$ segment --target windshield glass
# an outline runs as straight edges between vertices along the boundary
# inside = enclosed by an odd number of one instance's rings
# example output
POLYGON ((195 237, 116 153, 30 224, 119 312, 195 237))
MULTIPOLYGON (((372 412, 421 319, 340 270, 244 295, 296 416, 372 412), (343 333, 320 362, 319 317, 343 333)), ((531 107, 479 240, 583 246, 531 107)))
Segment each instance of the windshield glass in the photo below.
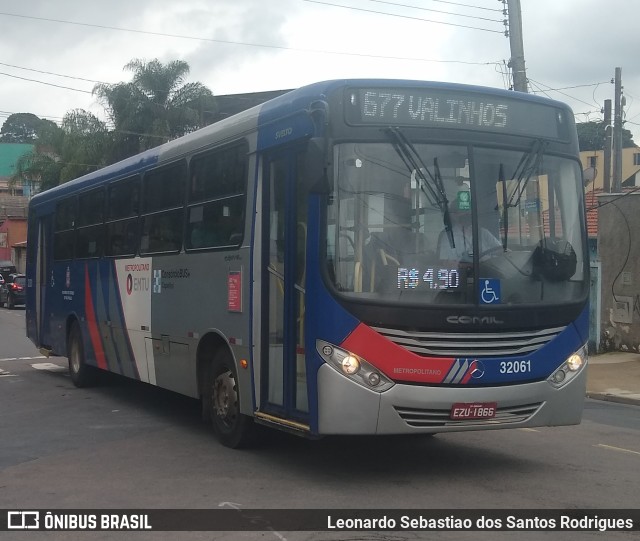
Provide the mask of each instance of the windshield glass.
POLYGON ((577 162, 545 154, 545 145, 538 141, 524 151, 445 145, 413 144, 403 136, 392 132, 387 143, 345 143, 334 146, 335 182, 328 209, 327 230, 327 250, 329 275, 335 287, 341 294, 363 300, 417 304, 480 304, 508 305, 531 303, 561 303, 581 299, 585 293, 581 176, 577 162))

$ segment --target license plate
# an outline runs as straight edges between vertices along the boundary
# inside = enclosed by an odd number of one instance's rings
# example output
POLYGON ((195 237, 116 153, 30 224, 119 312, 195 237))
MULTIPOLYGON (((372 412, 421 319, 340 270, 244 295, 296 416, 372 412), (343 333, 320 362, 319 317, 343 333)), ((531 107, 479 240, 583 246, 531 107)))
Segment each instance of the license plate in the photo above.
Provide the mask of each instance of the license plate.
POLYGON ((456 420, 479 419, 487 419, 495 417, 497 408, 497 402, 488 402, 486 403, 457 403, 453 404, 450 414, 450 418, 456 420))

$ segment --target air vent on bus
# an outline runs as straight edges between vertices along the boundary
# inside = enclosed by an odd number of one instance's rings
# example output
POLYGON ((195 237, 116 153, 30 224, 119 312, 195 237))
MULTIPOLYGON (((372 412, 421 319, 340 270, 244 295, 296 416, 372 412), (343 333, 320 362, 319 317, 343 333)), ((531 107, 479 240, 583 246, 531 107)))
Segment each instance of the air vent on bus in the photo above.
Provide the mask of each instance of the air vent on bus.
POLYGON ((394 407, 397 412, 404 421, 410 426, 418 428, 449 427, 503 425, 525 422, 533 416, 541 406, 541 403, 530 404, 508 407, 501 407, 497 409, 495 417, 488 419, 451 420, 450 415, 450 410, 432 409, 422 409, 394 407))
POLYGON ((427 332, 409 332, 396 329, 373 327, 373 329, 396 344, 410 351, 423 356, 472 357, 481 357, 530 354, 549 342, 567 327, 556 327, 533 331, 498 333, 449 333, 427 332))

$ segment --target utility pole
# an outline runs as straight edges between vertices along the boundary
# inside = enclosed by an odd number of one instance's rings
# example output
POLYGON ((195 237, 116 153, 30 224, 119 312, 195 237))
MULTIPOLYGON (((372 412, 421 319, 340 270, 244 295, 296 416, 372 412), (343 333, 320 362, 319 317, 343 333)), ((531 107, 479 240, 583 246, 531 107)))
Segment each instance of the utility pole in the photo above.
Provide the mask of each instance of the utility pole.
POLYGON ((512 70, 513 78, 513 90, 528 93, 527 80, 525 66, 523 41, 522 32, 522 24, 520 0, 507 0, 509 24, 509 35, 511 52, 511 56, 509 64, 512 70))
POLYGON ((621 67, 615 67, 615 84, 614 107, 614 122, 613 145, 613 193, 620 193, 622 190, 621 184, 622 170, 622 113, 623 101, 622 94, 621 71, 621 67))
POLYGON ((611 144, 612 140, 611 131, 611 100, 607 99, 604 103, 604 115, 605 137, 604 144, 603 185, 603 193, 611 193, 611 144))

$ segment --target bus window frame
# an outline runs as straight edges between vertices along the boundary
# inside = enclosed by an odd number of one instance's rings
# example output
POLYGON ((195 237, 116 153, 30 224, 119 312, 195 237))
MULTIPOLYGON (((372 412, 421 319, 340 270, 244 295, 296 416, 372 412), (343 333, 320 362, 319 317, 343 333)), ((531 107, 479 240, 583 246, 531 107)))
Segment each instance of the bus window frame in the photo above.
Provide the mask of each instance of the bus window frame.
POLYGON ((140 232, 140 216, 141 194, 142 189, 141 174, 137 173, 109 182, 106 187, 105 233, 105 248, 104 255, 111 258, 126 257, 134 257, 138 252, 140 232), (131 194, 137 196, 132 199, 133 204, 131 210, 128 214, 112 214, 112 208, 117 208, 112 197, 113 190, 122 189, 126 183, 131 184, 132 188, 131 194), (123 250, 118 253, 113 253, 115 234, 111 233, 113 226, 117 224, 126 224, 124 234, 119 234, 123 239, 123 250), (125 250, 127 237, 127 230, 130 230, 128 223, 133 224, 132 247, 130 250, 125 250))
POLYGON ((72 261, 75 257, 76 233, 76 229, 75 225, 78 217, 78 193, 61 199, 56 202, 53 216, 53 245, 52 256, 54 261, 72 261), (64 237, 71 237, 71 242, 70 257, 58 257, 58 240, 64 237), (71 220, 61 224, 58 218, 62 215, 59 212, 61 208, 68 204, 71 208, 71 220))
POLYGON ((106 191, 104 185, 78 194, 77 201, 77 216, 75 225, 74 248, 74 259, 94 259, 102 257, 105 251, 105 242, 106 244, 105 232, 106 196, 106 191), (101 214, 98 220, 91 221, 91 214, 87 212, 86 200, 94 195, 98 195, 102 197, 101 208, 101 214), (86 232, 91 232, 98 231, 97 235, 91 236, 87 242, 89 246, 92 241, 98 243, 94 254, 79 253, 81 236, 86 232), (89 220, 85 222, 85 217, 89 220))
POLYGON ((186 193, 189 176, 189 164, 187 160, 187 156, 182 156, 177 159, 144 172, 142 176, 139 221, 138 227, 139 235, 138 250, 140 254, 144 256, 180 253, 183 249, 184 243, 186 204, 186 193), (165 206, 149 208, 149 199, 147 199, 147 194, 152 192, 148 184, 153 182, 153 176, 162 171, 168 171, 177 167, 182 167, 182 200, 173 206, 165 206), (166 250, 157 250, 149 249, 150 235, 148 231, 145 236, 146 222, 150 217, 152 221, 162 215, 169 215, 181 210, 182 214, 180 221, 175 222, 180 224, 180 232, 176 237, 179 241, 177 248, 166 250))
POLYGON ((192 155, 189 161, 189 167, 187 183, 187 193, 185 211, 184 246, 185 252, 189 253, 210 250, 232 249, 241 246, 245 237, 249 179, 250 146, 245 137, 231 142, 223 144, 192 155), (195 170, 199 161, 203 161, 230 151, 236 151, 237 149, 241 150, 236 154, 236 158, 242 157, 242 165, 240 174, 237 178, 241 178, 241 191, 222 191, 218 194, 213 190, 203 196, 194 196, 194 176, 199 172, 195 170), (201 207, 203 213, 209 208, 220 206, 224 207, 227 201, 231 207, 237 199, 241 200, 239 206, 241 213, 238 218, 239 230, 231 233, 227 242, 217 242, 201 246, 194 246, 191 237, 193 232, 192 211, 197 211, 201 207))

